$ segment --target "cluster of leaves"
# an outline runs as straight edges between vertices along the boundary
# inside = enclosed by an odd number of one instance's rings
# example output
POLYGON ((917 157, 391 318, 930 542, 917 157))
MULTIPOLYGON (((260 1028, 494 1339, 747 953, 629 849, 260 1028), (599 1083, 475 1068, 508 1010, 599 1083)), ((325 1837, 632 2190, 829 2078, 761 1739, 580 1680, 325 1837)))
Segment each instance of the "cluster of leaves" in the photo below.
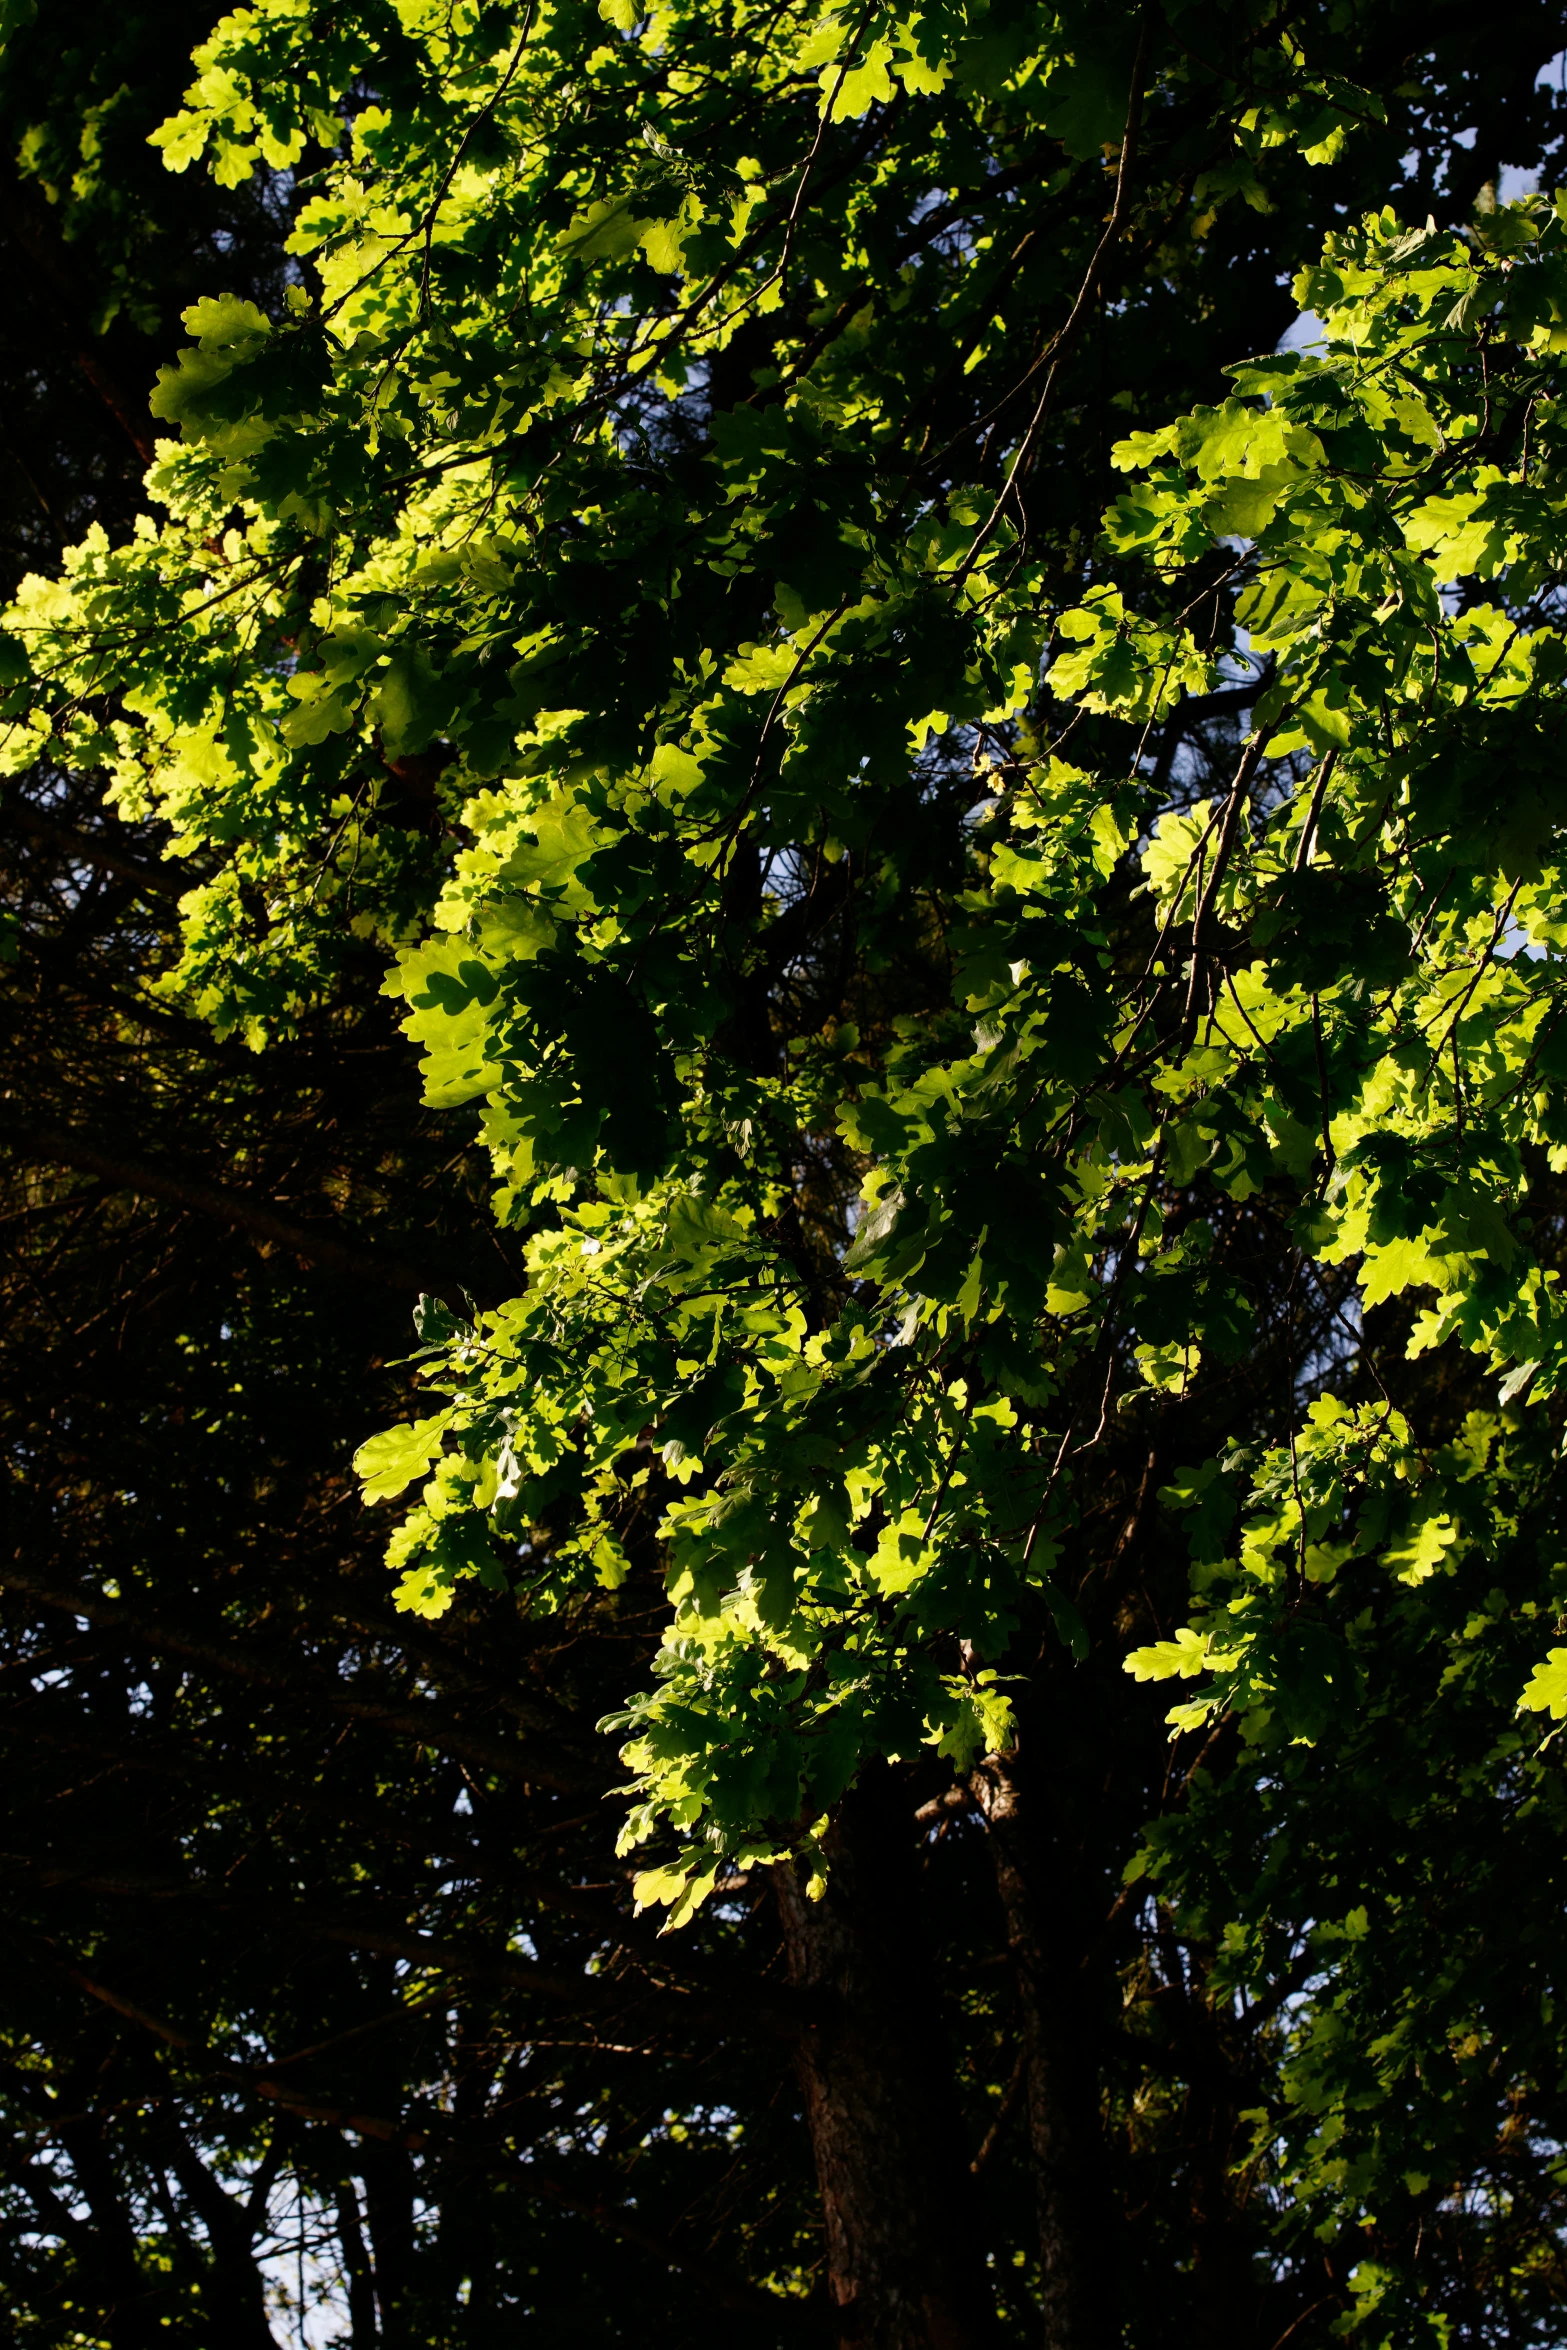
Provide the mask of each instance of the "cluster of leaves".
MULTIPOLYGON (((1255 2033, 1274 2019, 1273 2061, 1236 2118, 1261 2175, 1289 2182, 1276 2208, 1275 2241, 1297 2253, 1360 2233, 1361 2255, 1343 2275, 1353 2338, 1392 2342, 1549 2340, 1563 2283, 1560 2231, 1548 2217, 1560 2187, 1561 1993, 1554 1936, 1534 1900, 1545 1884, 1557 1903, 1564 1817, 1560 1759, 1517 1714, 1517 1697, 1564 1587, 1548 1506, 1487 1527, 1487 1545, 1465 1570, 1447 1543, 1433 1565, 1412 1554, 1373 1578, 1308 1547, 1313 1602, 1294 1618, 1300 1662, 1291 1738, 1268 1733, 1278 1687, 1241 1693, 1245 1740, 1229 1773, 1198 1771, 1185 1807, 1156 1825, 1132 1868, 1216 1953, 1212 1988, 1255 2033), (1313 1721, 1297 1695, 1306 1683, 1321 1694, 1313 1721)), ((1443 1462, 1460 1525, 1494 1511, 1496 1489, 1539 1493, 1539 1444, 1519 1414, 1472 1409, 1443 1462)), ((1366 1514, 1400 1447, 1397 1436, 1366 1476, 1366 1514)), ((1239 1577, 1217 1563, 1198 1578, 1232 1590, 1239 1577)), ((1463 1382, 1422 1399, 1461 1410, 1463 1382)), ((1326 1483, 1320 1455, 1311 1478, 1309 1508, 1326 1483)))
MULTIPOLYGON (((282 1048, 258 1057, 154 993, 179 948, 179 902, 207 861, 163 858, 169 831, 105 813, 101 777, 43 759, 0 795, 0 955, 7 1077, 0 1126, 0 1392, 4 1397, 0 1643, 6 1734, 0 2077, 0 2333, 31 2350, 338 2341, 357 2350, 491 2349, 526 2328, 548 2339, 660 2343, 783 2336, 817 2252, 812 2180, 781 2038, 752 2019, 776 1942, 766 1913, 706 1920, 701 1952, 727 1981, 662 1991, 626 1946, 630 1905, 613 1858, 612 1759, 591 1724, 645 1668, 650 1578, 550 1621, 421 1628, 387 1608, 378 1529, 356 1509, 349 1459, 369 1411, 397 1409, 410 1298, 424 1285, 504 1285, 480 1167, 455 1166, 449 1122, 427 1111, 368 946, 282 1048)), ((4 359, 6 593, 29 565, 52 571, 88 522, 129 533, 147 457, 128 433, 179 317, 205 281, 282 300, 280 189, 170 179, 145 137, 174 108, 213 10, 9 10, 0 59, 0 197, 11 327, 4 359)))
MULTIPOLYGON (((520 1271, 485 1311, 428 1303, 418 1336, 438 1408, 363 1447, 367 1499, 417 1492, 389 1547, 404 1611, 441 1619, 473 1577, 571 1638, 660 1570, 671 1606, 653 1689, 617 1713, 636 1793, 623 1848, 654 1847, 636 1890, 685 1922, 719 1880, 805 1846, 865 1760, 899 1755, 936 1780, 1007 1741, 1094 1642, 1075 1706, 1090 1759, 1129 1728, 1114 1825, 1084 1832, 1084 1918, 1159 1797, 1139 1691, 1095 1665, 1208 1678, 1174 1727, 1247 1743, 1140 1856, 1152 1905, 1127 2000, 1151 2049, 1172 2000, 1222 2038, 1227 2001, 1257 1998, 1226 2077, 1269 2076, 1211 2137, 1266 2194, 1234 2240, 1294 2265, 1281 2325, 1321 2304, 1385 2341, 1443 2300, 1414 2276, 1422 2234, 1511 2099, 1536 2194, 1518 2230, 1452 2224, 1451 2274, 1482 2243, 1536 2325, 1556 2221, 1532 2042, 1427 2112, 1430 2033, 1365 2080, 1358 2047, 1395 2031, 1422 1948, 1408 1907, 1342 1893, 1358 1865, 1325 1774, 1342 1753, 1369 1810, 1399 1710, 1473 1657, 1465 1834, 1478 1853, 1523 1754, 1543 1818, 1551 1766, 1512 1724, 1518 1696, 1564 1706, 1551 1517, 1562 1334, 1551 1174, 1561 1173, 1559 763, 1564 230, 1548 201, 1484 212, 1464 237, 1373 213, 1296 280, 1321 342, 1232 369, 1233 396, 1170 423, 1169 351, 1197 399, 1257 308, 1245 239, 1268 257, 1357 139, 1397 156, 1413 98, 1365 61, 1418 35, 1264 11, 877 11, 308 6, 271 0, 218 26, 162 151, 232 188, 328 156, 297 192, 287 296, 208 295, 157 391, 156 521, 91 534, 10 612, 9 770, 108 778, 112 803, 195 864, 158 998, 254 1045, 335 1033, 378 952, 437 1110, 479 1109, 520 1271), (1196 1604, 1127 1595, 1153 1508, 1196 1514, 1196 1604), (1141 417, 1114 460, 1134 480, 1094 536, 1110 440, 1141 417), (1176 1985, 1158 1899, 1179 1906, 1196 1988, 1176 1985), (1423 1289, 1436 1303, 1391 1345, 1362 1343, 1423 1289)), ((1112 2125, 1152 2170, 1186 2122, 1129 2079, 1112 2125)), ((1475 2025, 1469 1892, 1444 2029, 1456 2064, 1475 2025)))
MULTIPOLYGON (((829 19, 735 37, 698 10, 604 30, 578 10, 534 11, 506 41, 488 15, 335 18, 327 44, 298 9, 227 19, 166 145, 176 168, 213 145, 221 175, 290 163, 352 113, 351 150, 302 206, 290 244, 316 271, 276 322, 237 298, 203 302, 153 405, 184 430, 151 481, 173 518, 117 548, 90 536, 58 581, 25 589, 12 621, 41 682, 8 752, 108 764, 118 804, 230 852, 186 909, 186 953, 168 982, 219 1022, 258 1035, 294 1017, 360 933, 407 941, 434 894, 429 840, 376 817, 411 766, 464 835, 434 907, 435 938, 404 950, 396 974, 436 1103, 482 1098, 508 1217, 532 1220, 526 1294, 449 1349, 454 1405, 365 1455, 378 1498, 437 1468, 393 1548, 405 1604, 437 1611, 459 1574, 505 1577, 503 1545, 547 1525, 545 1586, 620 1574, 625 1529, 648 1506, 644 1430, 684 1494, 664 1512, 677 1613, 663 1689, 638 1709, 639 1839, 665 1817, 698 1834, 689 1859, 645 1884, 685 1909, 732 1857, 767 1857, 830 1804, 862 1756, 932 1740, 960 1761, 1006 1737, 1007 1701, 988 1674, 1052 1553, 1045 1508, 1071 1442, 1039 1417, 1099 1354, 1125 1284, 1098 1280, 1169 1119, 1118 1073, 1138 1042, 1103 934, 1083 919, 1138 814, 1059 759, 995 767, 996 808, 976 830, 978 781, 930 757, 912 825, 892 825, 931 737, 1004 727, 1031 703, 1061 560, 1006 512, 1020 448, 997 495, 910 444, 955 343, 983 388, 998 228, 960 183, 938 234, 927 223, 945 177, 1020 168, 1040 138, 1088 156, 1119 123, 1123 195, 1145 111, 1180 160, 1187 64, 1151 65, 1137 19, 1071 46, 924 18, 906 34, 829 19), (865 977, 900 953, 929 972, 875 1043, 841 1020, 780 1035, 780 984, 835 919, 865 977), (719 414, 712 380, 757 328, 773 361, 719 414), (724 127, 715 124, 709 50, 725 43, 724 127), (981 1023, 955 1058, 943 998, 981 1023), (819 128, 803 166, 795 160, 803 94, 819 128), (848 1252, 849 1170, 870 1170, 848 1252), (833 1170, 803 1197, 800 1162, 833 1170)), ((1155 718, 1212 666, 1179 630, 1124 626, 1113 590, 1069 611, 1057 693, 1155 718)), ((1322 161, 1355 108, 1258 20, 1248 68, 1275 96, 1229 120, 1242 157, 1299 138, 1322 161)), ((1187 1352, 1243 1320, 1197 1265, 1191 1233, 1146 1287, 1187 1352)), ((1049 395, 1065 326, 1029 369, 1049 395)), ((1027 227, 1003 274, 1042 269, 1027 227)), ((1171 1340, 1143 1342, 1158 1378, 1171 1340)))
MULTIPOLYGON (((1318 753, 1312 786, 1273 812, 1249 808, 1244 773, 1226 799, 1161 821, 1145 858, 1164 933, 1184 922, 1194 940, 1177 1047, 1158 1076, 1170 1148, 1188 1165, 1227 1152, 1240 1180, 1297 1179, 1294 1237, 1304 1259, 1353 1267, 1362 1312, 1410 1292, 1433 1292, 1407 1340, 1411 1359, 1456 1338, 1500 1374, 1499 1404, 1528 1395, 1536 1498, 1551 1474, 1550 1404, 1561 1383, 1559 1275, 1548 1221, 1542 1253, 1523 1205, 1534 1180, 1567 1164, 1560 1089, 1563 1022, 1557 787, 1566 650, 1560 629, 1563 499, 1558 368, 1564 277, 1558 214, 1537 200, 1496 217, 1474 249, 1382 219, 1330 244, 1296 291, 1324 317, 1324 350, 1237 368, 1237 398, 1124 448, 1129 463, 1173 459, 1116 506, 1110 536, 1183 567, 1195 533, 1248 532, 1238 620, 1272 673, 1254 740, 1318 753), (1205 925, 1224 949, 1204 960, 1205 925)), ((1454 1547, 1498 1542, 1518 1471, 1487 1470, 1488 1435, 1473 1424, 1456 1448, 1382 1403, 1349 1414, 1326 1393, 1251 1474, 1216 1462, 1198 1478, 1210 1514, 1220 1492, 1249 1492, 1242 1548, 1246 1595, 1226 1608, 1239 1637, 1224 1670, 1267 1679, 1267 1637, 1240 1623, 1266 1590, 1285 1639, 1296 1610, 1276 1601, 1376 1553, 1400 1580, 1424 1582, 1454 1547)), ((1542 1703, 1556 1684, 1547 1670, 1528 1700, 1542 1703)))

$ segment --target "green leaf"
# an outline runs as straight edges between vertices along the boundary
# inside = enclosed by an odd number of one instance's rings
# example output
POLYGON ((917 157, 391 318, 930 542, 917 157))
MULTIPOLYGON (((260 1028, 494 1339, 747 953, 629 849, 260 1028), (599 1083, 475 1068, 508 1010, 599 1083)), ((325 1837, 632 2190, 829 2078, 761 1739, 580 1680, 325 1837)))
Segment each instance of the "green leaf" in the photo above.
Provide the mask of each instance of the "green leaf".
POLYGON ((1560 1721, 1567 1719, 1567 1647, 1556 1647, 1549 1651, 1546 1660, 1535 1665, 1519 1701, 1520 1711, 1548 1711, 1553 1719, 1560 1721))
POLYGON ((449 1409, 417 1421, 399 1424, 370 1437, 354 1455, 354 1467, 362 1482, 362 1500, 368 1505, 395 1497, 413 1481, 425 1475, 440 1452, 454 1415, 449 1409))
POLYGON ((1163 1680, 1175 1677, 1194 1678, 1207 1668, 1211 1637, 1183 1626, 1173 1638, 1145 1645, 1131 1651, 1123 1661, 1123 1669, 1138 1681, 1163 1680))

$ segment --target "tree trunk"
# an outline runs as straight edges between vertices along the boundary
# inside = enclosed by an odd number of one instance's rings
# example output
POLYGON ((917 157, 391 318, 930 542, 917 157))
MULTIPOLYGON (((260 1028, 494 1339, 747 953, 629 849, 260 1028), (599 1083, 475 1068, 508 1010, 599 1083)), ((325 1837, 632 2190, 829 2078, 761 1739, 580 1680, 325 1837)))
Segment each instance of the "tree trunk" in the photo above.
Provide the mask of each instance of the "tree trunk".
POLYGON ((351 2176, 341 2180, 337 2193, 339 2237, 348 2284, 351 2350, 377 2350, 378 2336, 375 2278, 364 2233, 356 2184, 351 2176))
POLYGON ((414 2322, 409 2300, 415 2250, 414 2177, 409 2155, 402 2146, 361 2144, 357 2156, 366 2193, 370 2258, 379 2319, 379 2340, 386 2350, 415 2350, 414 2322))
POLYGON ((994 2340, 994 2320, 973 2218, 971 2189, 949 2055, 923 1953, 913 1826, 893 1772, 875 1769, 843 1800, 825 1844, 830 1874, 823 1898, 809 1900, 800 1873, 783 1863, 774 1872, 792 1982, 818 1995, 824 2013, 802 2038, 799 2069, 823 2201, 830 2289, 843 2350, 976 2350, 994 2340))
POLYGON ((1072 1936, 1063 1933, 1060 1907, 1052 1917, 1040 1892, 1050 1860, 1048 1834, 1031 1818, 1016 1756, 987 1758, 973 1776, 974 1793, 986 1822, 1016 1976, 1039 2237, 1044 2350, 1109 2350, 1120 2339, 1114 2308, 1114 2242, 1105 2185, 1095 2070, 1090 2039, 1083 2027, 1072 1936))

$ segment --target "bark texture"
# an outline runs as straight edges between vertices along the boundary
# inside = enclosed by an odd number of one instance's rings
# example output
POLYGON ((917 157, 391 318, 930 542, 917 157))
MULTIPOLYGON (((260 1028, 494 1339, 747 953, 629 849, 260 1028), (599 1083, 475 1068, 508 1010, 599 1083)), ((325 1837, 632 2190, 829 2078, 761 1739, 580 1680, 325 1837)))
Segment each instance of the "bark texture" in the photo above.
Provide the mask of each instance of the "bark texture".
POLYGON ((1103 2153, 1091 2035, 1084 2029, 1077 1983, 1076 1942, 1058 1905, 1047 1904, 1042 1886, 1061 1877, 1051 1864, 1049 1827, 1033 1808, 1021 1763, 1016 1756, 988 1758, 974 1774, 974 1793, 986 1821, 1017 1987, 1041 2265, 1042 2342, 1045 2350, 1112 2350, 1120 2337, 1114 2308, 1115 2245, 1103 2170, 1103 2153))
POLYGON ((886 1769, 870 1773, 843 1801, 826 1843, 830 1872, 825 1896, 812 1902, 796 1869, 781 1863, 775 1876, 792 1981, 818 2000, 820 2018, 802 2036, 798 2062, 825 2214, 829 2286, 844 2350, 975 2350, 994 2341, 994 2321, 972 2210, 972 2194, 947 2045, 922 1954, 913 1823, 897 1777, 886 1769))

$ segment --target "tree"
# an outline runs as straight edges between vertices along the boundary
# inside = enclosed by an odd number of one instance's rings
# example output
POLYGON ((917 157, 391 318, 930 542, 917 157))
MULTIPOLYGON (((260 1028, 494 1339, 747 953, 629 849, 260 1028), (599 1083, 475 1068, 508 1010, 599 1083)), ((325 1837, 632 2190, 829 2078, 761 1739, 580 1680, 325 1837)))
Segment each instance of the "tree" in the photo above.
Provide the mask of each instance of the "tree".
POLYGON ((725 1937, 772 1882, 843 2338, 886 2344, 981 2340, 1022 2317, 988 2275, 1031 2192, 1038 2250, 1019 2256, 1053 2345, 1225 2335, 1546 2339, 1558 2261, 1548 1956, 1526 2022, 1482 1932, 1499 1887, 1538 1934, 1559 1895, 1553 1758, 1514 1725, 1517 1701, 1566 1710, 1552 1618, 1557 648, 1560 225, 1547 202, 1467 212, 1502 161, 1538 161, 1555 113, 1533 85, 1556 28, 1520 11, 1514 43, 1464 49, 1445 21, 1098 12, 1090 21, 569 9, 447 15, 273 6, 223 21, 163 150, 233 189, 327 151, 295 212, 284 300, 208 295, 152 404, 179 431, 149 478, 167 520, 89 537, 15 606, 11 766, 110 777, 113 803, 199 864, 162 994, 230 1039, 331 1055, 378 950, 439 1112, 482 1101, 504 1247, 478 1308, 437 1275, 418 1330, 437 1407, 361 1449, 368 1499, 421 1490, 390 1540, 402 1607, 439 1624, 475 1576, 548 1660, 552 1623, 611 1625, 662 1576, 674 1609, 651 1689, 622 1712, 639 1902, 725 1937), (996 2008, 944 1999, 979 1870, 1014 1985, 1016 2061, 997 2078, 996 2008), (1028 2118, 1015 2184, 977 2210, 961 2105, 990 2089, 1028 2118), (1289 323, 1282 260, 1322 345, 1246 361, 1289 323), (1165 1735, 1138 1678, 1209 1677, 1165 1735), (1431 1788, 1446 1721, 1467 1757, 1461 1795, 1431 1788), (1457 130, 1476 128, 1474 185, 1449 184, 1457 130), (1426 1745, 1389 1746, 1449 1686, 1426 1745), (923 1900, 909 1814, 937 1839, 923 1900), (1445 1950, 1441 1998, 1421 2000, 1429 1941, 1445 1950), (1192 1527, 1193 1598, 1170 1540, 1192 1527))

